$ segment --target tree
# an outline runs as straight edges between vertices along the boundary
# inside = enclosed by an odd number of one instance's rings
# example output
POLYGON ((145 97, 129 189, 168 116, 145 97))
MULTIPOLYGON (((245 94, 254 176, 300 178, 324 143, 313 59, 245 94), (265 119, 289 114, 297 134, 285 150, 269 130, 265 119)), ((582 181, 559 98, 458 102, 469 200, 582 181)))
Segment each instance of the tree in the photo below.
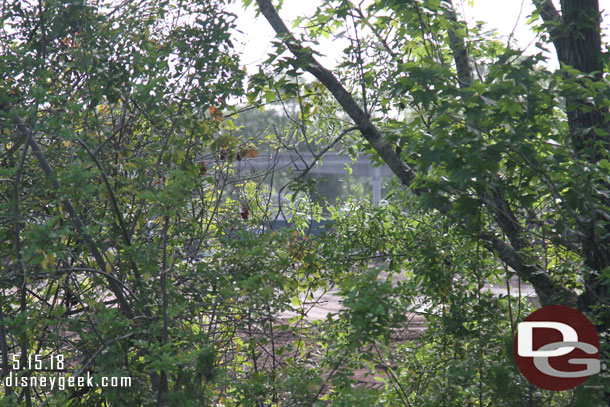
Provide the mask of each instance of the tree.
MULTIPOLYGON (((563 1, 558 12, 551 1, 534 0, 540 36, 537 46, 541 51, 533 57, 485 37, 479 30, 460 23, 450 1, 372 2, 367 7, 347 1, 325 2, 306 22, 307 41, 315 45, 318 36, 347 36, 350 41, 340 75, 327 70, 315 59, 315 51, 289 31, 269 0, 256 0, 258 7, 275 31, 280 42, 273 66, 296 76, 308 71, 324 86, 357 127, 362 136, 361 149, 374 151, 393 170, 400 182, 414 194, 422 207, 441 214, 495 255, 521 278, 534 286, 542 305, 557 304, 576 306, 594 320, 604 343, 610 330, 609 296, 608 193, 608 83, 605 74, 609 62, 602 46, 600 30, 601 15, 597 1, 563 1), (562 68, 552 73, 541 65, 547 45, 553 45, 562 68), (406 108, 418 114, 414 120, 399 120, 391 109, 406 108), (284 49, 290 50, 292 57, 278 57, 284 49)), ((604 345, 603 358, 608 359, 608 347, 604 345)))
POLYGON ((26 377, 49 375, 44 369, 68 369, 76 377, 90 370, 98 382, 101 375, 132 377, 132 388, 97 390, 83 385, 53 393, 49 388, 4 386, 2 405, 154 405, 162 405, 189 396, 189 403, 203 403, 215 394, 208 382, 215 370, 216 350, 191 313, 195 303, 205 304, 212 295, 197 273, 204 264, 194 267, 192 260, 219 237, 220 218, 239 219, 239 209, 233 193, 222 194, 235 180, 211 146, 222 131, 218 112, 226 106, 229 97, 240 93, 243 74, 231 49, 229 29, 234 18, 215 1, 170 5, 162 2, 108 3, 75 0, 3 4, 0 70, 3 78, 0 92, 2 143, 0 162, 2 294, 0 309, 0 347, 3 379, 11 374, 26 377), (44 363, 43 372, 34 372, 28 360, 40 357, 44 363))
POLYGON ((290 34, 269 2, 258 0, 260 9, 278 31, 277 54, 249 80, 248 106, 232 106, 233 100, 244 95, 242 70, 230 42, 234 19, 217 1, 124 3, 76 0, 5 4, 2 8, 0 107, 0 257, 1 261, 0 350, 3 384, 0 405, 153 406, 490 405, 601 405, 603 393, 585 389, 555 395, 529 387, 509 361, 514 325, 533 307, 524 298, 496 297, 482 290, 486 282, 500 283, 514 273, 533 284, 542 303, 577 304, 607 334, 606 196, 609 167, 605 147, 608 87, 602 71, 608 63, 599 43, 589 39, 581 56, 581 39, 600 34, 581 19, 596 12, 592 4, 555 13, 548 3, 538 3, 543 30, 559 49, 563 68, 552 73, 540 65, 543 55, 527 56, 463 25, 446 1, 373 2, 365 9, 345 1, 326 2, 308 22, 311 43, 320 35, 342 35, 350 41, 340 73, 332 73, 315 62, 314 52, 290 34), (273 188, 274 167, 261 174, 251 173, 247 161, 269 146, 279 150, 311 149, 312 162, 302 161, 305 172, 333 148, 353 155, 372 151, 392 168, 399 181, 383 206, 375 207, 354 197, 327 207, 315 201, 312 182, 299 175, 279 191, 273 188), (8 386, 6 379, 53 376, 131 377, 131 387, 69 386, 62 388, 8 386), (274 123, 260 126, 254 134, 240 133, 239 112, 276 101, 283 108, 290 101, 288 121, 269 114, 274 123), (342 309, 325 318, 312 320, 310 313, 329 293, 342 299, 342 309), (308 224, 325 212, 334 221, 333 228, 315 238, 308 234, 308 224), (293 229, 262 230, 278 211, 292 217, 293 229), (415 339, 403 335, 413 324, 413 314, 426 319, 426 330, 415 339), (358 382, 370 372, 379 385, 369 389, 358 382), (315 74, 316 82, 301 79, 304 70, 315 74))

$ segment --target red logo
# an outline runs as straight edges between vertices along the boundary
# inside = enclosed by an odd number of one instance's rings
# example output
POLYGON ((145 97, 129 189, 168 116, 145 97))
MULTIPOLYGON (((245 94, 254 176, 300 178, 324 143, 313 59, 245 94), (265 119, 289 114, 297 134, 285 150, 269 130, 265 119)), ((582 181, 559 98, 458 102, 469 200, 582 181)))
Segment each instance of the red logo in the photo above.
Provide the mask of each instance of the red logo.
POLYGON ((520 371, 530 383, 542 389, 558 391, 571 389, 581 384, 590 376, 600 371, 599 350, 599 339, 594 326, 582 313, 570 307, 554 305, 541 308, 530 314, 523 322, 518 324, 517 332, 514 339, 513 350, 516 363, 520 371))

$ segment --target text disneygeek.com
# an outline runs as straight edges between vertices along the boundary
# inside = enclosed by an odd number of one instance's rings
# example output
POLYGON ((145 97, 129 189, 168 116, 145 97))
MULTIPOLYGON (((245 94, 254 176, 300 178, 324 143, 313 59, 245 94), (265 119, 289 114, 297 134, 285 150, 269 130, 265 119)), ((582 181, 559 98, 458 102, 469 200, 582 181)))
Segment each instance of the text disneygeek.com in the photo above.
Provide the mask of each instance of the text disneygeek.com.
POLYGON ((131 377, 110 377, 104 376, 94 379, 88 371, 85 375, 76 377, 74 376, 23 376, 19 377, 11 372, 4 378, 3 383, 5 387, 48 387, 52 390, 56 389, 61 390, 72 387, 131 387, 131 377))

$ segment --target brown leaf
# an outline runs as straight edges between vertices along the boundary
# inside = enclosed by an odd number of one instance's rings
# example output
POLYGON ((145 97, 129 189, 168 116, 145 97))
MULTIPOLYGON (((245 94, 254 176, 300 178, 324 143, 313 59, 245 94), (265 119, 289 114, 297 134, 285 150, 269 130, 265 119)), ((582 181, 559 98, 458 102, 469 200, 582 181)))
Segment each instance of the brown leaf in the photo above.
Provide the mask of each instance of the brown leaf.
POLYGON ((210 106, 209 109, 210 115, 211 113, 212 118, 218 122, 220 122, 223 120, 223 116, 221 110, 213 106, 210 106))

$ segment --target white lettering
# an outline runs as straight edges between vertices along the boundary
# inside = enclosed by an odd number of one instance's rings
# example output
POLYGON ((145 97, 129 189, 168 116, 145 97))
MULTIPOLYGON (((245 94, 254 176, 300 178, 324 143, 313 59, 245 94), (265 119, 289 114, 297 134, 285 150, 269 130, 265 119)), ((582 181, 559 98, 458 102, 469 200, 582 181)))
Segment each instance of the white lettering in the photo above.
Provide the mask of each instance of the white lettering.
POLYGON ((578 342, 578 334, 572 327, 564 323, 547 321, 526 321, 518 324, 518 354, 523 357, 555 357, 565 355, 571 352, 575 348, 572 346, 566 346, 551 350, 546 350, 542 351, 533 349, 533 332, 534 328, 541 328, 554 329, 562 333, 562 342, 578 342))

